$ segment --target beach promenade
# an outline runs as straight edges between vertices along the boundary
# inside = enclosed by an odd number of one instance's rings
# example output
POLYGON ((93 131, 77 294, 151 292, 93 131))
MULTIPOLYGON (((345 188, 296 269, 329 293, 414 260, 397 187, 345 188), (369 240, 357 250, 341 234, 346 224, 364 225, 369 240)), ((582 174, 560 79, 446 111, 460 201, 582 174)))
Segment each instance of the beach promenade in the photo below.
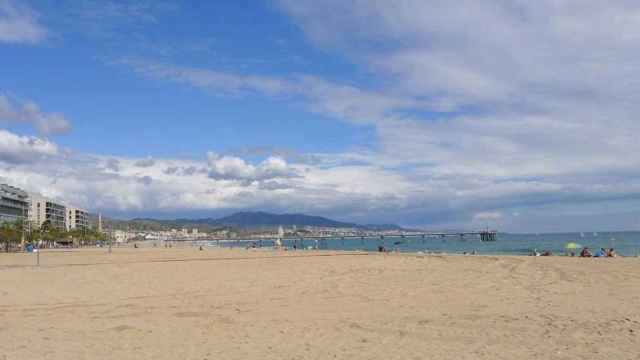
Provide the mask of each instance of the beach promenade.
POLYGON ((0 360, 141 359, 560 359, 640 359, 640 258, 590 259, 560 257, 452 256, 303 251, 288 251, 174 248, 114 249, 111 255, 104 249, 42 252, 40 267, 36 267, 34 254, 0 254, 0 360))

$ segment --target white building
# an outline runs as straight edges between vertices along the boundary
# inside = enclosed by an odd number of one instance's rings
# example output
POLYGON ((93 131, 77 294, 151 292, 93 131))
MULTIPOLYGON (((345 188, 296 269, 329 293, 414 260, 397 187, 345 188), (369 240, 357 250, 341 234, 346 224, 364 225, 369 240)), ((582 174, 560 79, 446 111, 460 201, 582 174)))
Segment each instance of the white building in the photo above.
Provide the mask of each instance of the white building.
POLYGON ((125 231, 119 230, 115 230, 113 233, 114 238, 116 243, 125 243, 132 239, 136 237, 136 233, 125 231))
POLYGON ((30 197, 29 220, 36 229, 45 225, 63 230, 66 229, 66 207, 63 205, 50 199, 37 195, 32 194, 30 197))
POLYGON ((89 229, 89 214, 84 210, 78 208, 72 207, 66 207, 66 227, 68 231, 78 229, 89 229))

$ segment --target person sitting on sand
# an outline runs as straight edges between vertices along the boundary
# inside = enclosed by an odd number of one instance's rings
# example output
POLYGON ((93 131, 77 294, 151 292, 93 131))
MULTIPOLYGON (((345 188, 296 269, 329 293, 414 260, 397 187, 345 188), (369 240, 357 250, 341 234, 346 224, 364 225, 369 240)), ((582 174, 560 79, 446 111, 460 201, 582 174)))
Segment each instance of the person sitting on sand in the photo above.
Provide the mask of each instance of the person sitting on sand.
POLYGON ((615 248, 610 248, 607 252, 607 257, 617 257, 617 255, 614 249, 615 248))
POLYGON ((543 256, 550 256, 552 255, 551 251, 547 250, 545 251, 540 255, 543 256))
POLYGON ((605 257, 607 256, 606 251, 603 247, 594 254, 594 257, 601 258, 601 257, 605 257))
POLYGON ((586 248, 583 248, 580 254, 580 257, 591 257, 593 256, 588 247, 584 247, 586 248))

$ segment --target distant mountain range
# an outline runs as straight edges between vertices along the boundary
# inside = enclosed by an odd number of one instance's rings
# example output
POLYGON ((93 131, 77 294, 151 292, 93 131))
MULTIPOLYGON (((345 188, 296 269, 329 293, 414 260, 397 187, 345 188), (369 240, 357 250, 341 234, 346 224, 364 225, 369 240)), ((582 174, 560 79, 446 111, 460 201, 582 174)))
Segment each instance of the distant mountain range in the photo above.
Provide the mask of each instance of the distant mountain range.
POLYGON ((359 227, 354 223, 341 222, 318 216, 313 216, 302 214, 276 214, 260 212, 238 212, 226 217, 221 218, 215 221, 222 225, 238 227, 244 228, 257 227, 286 226, 316 226, 321 227, 344 228, 359 227))
POLYGON ((126 221, 111 221, 115 228, 127 228, 143 230, 158 230, 170 228, 178 228, 191 227, 204 229, 209 228, 220 228, 224 227, 248 229, 276 227, 281 226, 289 227, 294 225, 302 227, 306 226, 340 228, 358 228, 370 230, 403 230, 400 226, 391 224, 369 225, 362 225, 354 223, 342 222, 319 216, 314 216, 303 214, 276 214, 260 211, 247 211, 243 212, 238 212, 231 215, 220 218, 185 219, 165 220, 146 218, 139 218, 126 221))

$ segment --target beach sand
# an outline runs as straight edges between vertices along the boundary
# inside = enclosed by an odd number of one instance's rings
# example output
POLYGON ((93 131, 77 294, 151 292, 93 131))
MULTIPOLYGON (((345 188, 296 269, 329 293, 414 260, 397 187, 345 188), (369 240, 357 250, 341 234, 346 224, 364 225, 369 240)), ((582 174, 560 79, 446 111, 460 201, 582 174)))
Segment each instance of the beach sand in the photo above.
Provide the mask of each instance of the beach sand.
POLYGON ((34 254, 0 254, 0 360, 56 359, 499 359, 640 359, 640 258, 597 259, 476 256, 425 256, 405 254, 367 254, 305 251, 300 252, 176 249, 114 249, 112 255, 101 249, 41 253, 41 267, 26 266, 35 262, 34 254))

